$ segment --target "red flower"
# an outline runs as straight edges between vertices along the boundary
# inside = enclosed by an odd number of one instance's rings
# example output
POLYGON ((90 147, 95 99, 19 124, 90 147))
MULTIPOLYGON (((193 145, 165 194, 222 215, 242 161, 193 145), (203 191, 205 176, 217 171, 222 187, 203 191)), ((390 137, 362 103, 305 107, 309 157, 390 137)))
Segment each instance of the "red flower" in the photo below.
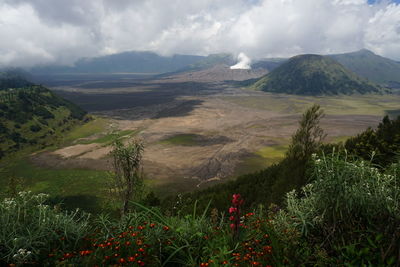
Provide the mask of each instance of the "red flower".
POLYGON ((237 212, 237 208, 231 207, 229 209, 229 213, 232 213, 230 214, 237 212))
POLYGON ((128 261, 130 262, 134 262, 135 261, 135 257, 128 257, 128 261))

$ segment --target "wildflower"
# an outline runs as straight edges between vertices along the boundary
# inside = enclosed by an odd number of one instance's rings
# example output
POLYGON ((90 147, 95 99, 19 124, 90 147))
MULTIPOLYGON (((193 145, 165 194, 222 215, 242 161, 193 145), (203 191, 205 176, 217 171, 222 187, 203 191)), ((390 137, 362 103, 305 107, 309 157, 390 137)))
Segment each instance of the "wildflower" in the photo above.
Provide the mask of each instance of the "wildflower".
POLYGON ((241 223, 240 208, 240 206, 245 202, 241 198, 240 194, 233 194, 233 197, 232 202, 233 206, 229 208, 229 212, 231 215, 229 219, 233 222, 230 224, 230 228, 232 229, 234 235, 237 236, 238 234, 239 227, 241 223))
POLYGON ((237 208, 231 207, 229 209, 229 213, 231 214, 237 212, 237 208))
POLYGON ((164 226, 163 229, 164 231, 168 231, 169 229, 169 227, 168 226, 164 226))
POLYGON ((135 257, 131 257, 133 256, 129 257, 128 258, 129 263, 130 262, 134 262, 135 261, 135 257))

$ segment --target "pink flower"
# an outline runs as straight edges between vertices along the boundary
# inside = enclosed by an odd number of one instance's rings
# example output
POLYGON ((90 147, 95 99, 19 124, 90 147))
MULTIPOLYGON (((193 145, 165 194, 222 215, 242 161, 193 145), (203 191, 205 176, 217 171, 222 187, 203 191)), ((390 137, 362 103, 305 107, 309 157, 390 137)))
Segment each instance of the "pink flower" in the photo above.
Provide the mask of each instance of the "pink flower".
POLYGON ((230 227, 233 231, 235 228, 235 224, 230 224, 230 227))
POLYGON ((235 219, 234 216, 230 216, 229 220, 232 221, 235 219))

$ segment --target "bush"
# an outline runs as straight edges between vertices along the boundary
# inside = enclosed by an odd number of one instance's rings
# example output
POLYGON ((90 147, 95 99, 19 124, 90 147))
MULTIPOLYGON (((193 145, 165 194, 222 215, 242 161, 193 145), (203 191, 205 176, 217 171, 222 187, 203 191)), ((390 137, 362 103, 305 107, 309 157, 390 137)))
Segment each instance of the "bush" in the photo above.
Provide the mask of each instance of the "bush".
POLYGON ((37 133, 35 132, 39 132, 42 128, 38 125, 31 125, 30 128, 31 131, 37 133))
POLYGON ((41 194, 35 195, 30 192, 21 192, 14 198, 4 199, 0 204, 0 265, 9 264, 15 264, 19 265, 28 264, 43 264, 53 260, 49 258, 55 249, 65 249, 72 250, 76 249, 80 241, 88 231, 88 216, 82 213, 77 210, 73 212, 62 212, 45 204, 49 195, 41 194))
POLYGON ((346 158, 342 158, 336 154, 328 157, 314 158, 311 173, 312 182, 304 187, 299 195, 294 191, 287 194, 286 203, 286 211, 281 211, 279 217, 279 224, 284 224, 297 230, 309 241, 326 249, 330 254, 347 262, 350 258, 353 265, 388 265, 396 259, 400 246, 400 164, 392 165, 385 173, 381 173, 368 162, 362 161, 349 162, 346 158), (360 250, 365 251, 359 255, 360 250))

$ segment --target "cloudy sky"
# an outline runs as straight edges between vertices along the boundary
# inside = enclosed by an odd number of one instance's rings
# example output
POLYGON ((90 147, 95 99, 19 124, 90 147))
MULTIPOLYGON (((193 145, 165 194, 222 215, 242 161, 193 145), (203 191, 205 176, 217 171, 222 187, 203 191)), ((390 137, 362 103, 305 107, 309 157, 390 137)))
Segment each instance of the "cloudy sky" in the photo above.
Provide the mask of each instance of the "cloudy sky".
POLYGON ((400 60, 400 0, 233 0, 0 0, 0 66, 31 66, 37 64, 72 64, 77 58, 97 56, 131 50, 142 50, 153 51, 163 55, 170 55, 175 53, 204 55, 222 52, 243 53, 252 58, 288 56, 303 53, 331 53, 346 52, 366 48, 386 57, 400 60))

